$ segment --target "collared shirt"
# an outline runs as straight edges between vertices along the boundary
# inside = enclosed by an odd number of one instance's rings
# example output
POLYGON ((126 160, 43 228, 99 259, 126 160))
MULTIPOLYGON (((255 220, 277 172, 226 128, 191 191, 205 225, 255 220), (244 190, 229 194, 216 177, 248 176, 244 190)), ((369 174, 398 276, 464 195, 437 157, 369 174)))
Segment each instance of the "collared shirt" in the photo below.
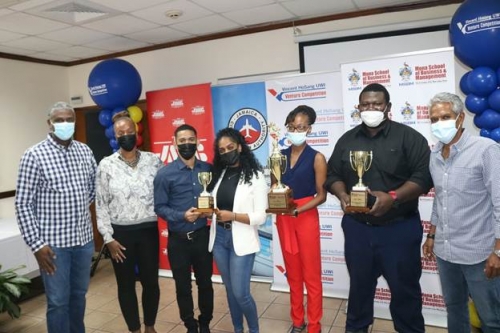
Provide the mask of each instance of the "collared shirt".
POLYGON ((430 164, 430 168, 435 188, 435 196, 431 218, 431 224, 436 226, 436 233, 434 245, 434 253, 444 260, 459 264, 474 264, 484 261, 494 250, 495 238, 500 239, 500 179, 498 175, 498 166, 500 162, 500 145, 489 139, 471 135, 465 130, 459 141, 450 147, 450 156, 445 160, 440 153, 444 144, 438 143, 432 150, 430 164))
POLYGON ((197 200, 203 189, 202 185, 198 182, 198 173, 211 170, 210 164, 200 161, 196 159, 193 169, 189 168, 179 157, 158 171, 154 181, 154 206, 156 214, 168 222, 168 229, 174 232, 178 232, 185 233, 199 229, 207 224, 207 218, 199 218, 193 223, 186 221, 184 217, 185 212, 191 208, 197 206, 197 200))
POLYGON ((153 182, 157 172, 163 165, 159 157, 152 153, 148 152, 140 152, 138 164, 133 168, 128 165, 121 159, 120 154, 117 152, 103 159, 102 159, 97 170, 96 183, 96 206, 97 224, 99 231, 103 237, 105 243, 110 243, 113 239, 113 228, 111 224, 129 226, 157 220, 154 210, 153 195, 153 182))
MULTIPOLYGON (((354 185, 358 183, 359 178, 350 163, 350 151, 373 151, 373 160, 369 169, 364 174, 362 178, 364 184, 374 191, 388 192, 397 189, 407 181, 413 182, 419 185, 425 194, 433 186, 429 170, 429 160, 430 150, 426 138, 411 127, 395 122, 387 120, 379 132, 374 137, 370 137, 364 124, 359 125, 344 134, 338 141, 328 162, 328 174, 325 186, 328 190, 334 182, 341 181, 345 183, 348 194, 354 185)), ((418 210, 418 198, 402 203, 397 209, 393 208, 381 217, 369 216, 365 214, 353 214, 361 219, 368 218, 372 224, 382 224, 395 218, 402 217, 418 210)), ((368 205, 372 206, 375 201, 375 197, 368 195, 368 205)))
POLYGON ((28 149, 24 154, 20 163, 16 192, 15 207, 19 227, 25 241, 34 253, 46 245, 58 247, 69 247, 87 244, 93 239, 92 225, 89 207, 95 196, 95 183, 96 163, 92 152, 87 145, 73 140, 67 148, 57 143, 49 134, 47 139, 28 149))

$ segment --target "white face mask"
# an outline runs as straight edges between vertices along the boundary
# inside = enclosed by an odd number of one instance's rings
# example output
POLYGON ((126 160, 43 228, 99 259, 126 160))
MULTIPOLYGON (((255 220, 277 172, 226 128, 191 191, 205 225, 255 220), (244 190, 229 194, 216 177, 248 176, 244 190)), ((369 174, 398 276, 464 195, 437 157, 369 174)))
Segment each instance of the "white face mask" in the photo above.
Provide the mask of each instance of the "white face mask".
POLYGON ((291 145, 299 146, 303 144, 306 140, 307 134, 307 132, 287 132, 286 136, 288 140, 293 144, 291 145))
POLYGON ((458 131, 456 124, 457 119, 447 120, 439 121, 435 123, 431 124, 431 132, 438 140, 444 144, 447 144, 453 140, 458 131))
POLYGON ((383 111, 369 110, 360 112, 360 115, 361 119, 366 126, 374 128, 374 127, 378 127, 383 121, 385 118, 385 114, 384 116, 385 108, 383 111))

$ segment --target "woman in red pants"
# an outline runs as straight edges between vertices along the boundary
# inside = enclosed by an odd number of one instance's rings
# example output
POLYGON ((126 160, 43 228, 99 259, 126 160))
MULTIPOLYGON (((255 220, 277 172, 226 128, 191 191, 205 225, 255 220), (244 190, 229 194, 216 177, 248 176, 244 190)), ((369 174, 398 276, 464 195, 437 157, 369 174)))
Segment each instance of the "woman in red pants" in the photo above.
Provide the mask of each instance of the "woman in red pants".
POLYGON ((277 226, 290 289, 291 316, 293 323, 290 333, 296 333, 305 332, 306 327, 309 333, 321 333, 322 301, 321 262, 320 247, 319 215, 316 207, 326 201, 326 192, 323 187, 327 173, 327 164, 324 155, 310 147, 306 142, 306 137, 311 131, 311 125, 316 121, 316 112, 310 107, 302 104, 288 114, 285 123, 287 131, 286 137, 291 144, 289 148, 282 150, 282 154, 287 157, 287 167, 285 172, 282 176, 282 182, 293 190, 293 200, 298 205, 292 215, 277 215, 277 226), (304 284, 307 290, 307 316, 309 323, 306 325, 304 318, 305 311, 303 302, 304 284))

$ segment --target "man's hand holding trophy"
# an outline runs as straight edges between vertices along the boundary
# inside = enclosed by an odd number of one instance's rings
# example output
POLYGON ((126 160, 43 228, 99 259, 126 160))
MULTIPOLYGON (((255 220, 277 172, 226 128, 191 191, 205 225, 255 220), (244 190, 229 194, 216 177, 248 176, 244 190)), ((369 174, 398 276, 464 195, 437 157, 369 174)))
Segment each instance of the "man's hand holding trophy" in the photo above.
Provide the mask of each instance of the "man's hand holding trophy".
POLYGON ((350 205, 345 208, 347 213, 365 213, 371 210, 368 206, 368 188, 362 181, 362 177, 366 171, 370 169, 373 159, 373 155, 372 151, 350 151, 350 162, 352 169, 356 172, 359 179, 358 183, 353 187, 350 193, 350 205))
POLYGON ((275 181, 268 194, 268 206, 267 213, 293 215, 296 205, 293 200, 293 194, 292 190, 281 182, 281 176, 286 171, 287 165, 287 158, 280 151, 278 143, 280 128, 275 124, 271 122, 268 126, 273 149, 268 161, 268 166, 275 181))
POLYGON ((198 198, 197 208, 195 210, 196 212, 201 213, 206 213, 211 214, 214 210, 214 199, 207 190, 207 186, 211 183, 212 179, 212 172, 198 172, 198 179, 199 183, 203 186, 203 191, 198 198))

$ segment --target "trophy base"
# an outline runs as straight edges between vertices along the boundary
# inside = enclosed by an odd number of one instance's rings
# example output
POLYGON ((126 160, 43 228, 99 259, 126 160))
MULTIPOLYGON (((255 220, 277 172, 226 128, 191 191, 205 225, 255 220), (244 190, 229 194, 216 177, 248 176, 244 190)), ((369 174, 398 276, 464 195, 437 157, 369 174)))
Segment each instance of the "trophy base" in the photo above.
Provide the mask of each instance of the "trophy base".
POLYGON ((198 213, 208 213, 212 214, 215 210, 215 208, 196 208, 194 211, 198 213))
POLYGON ((346 213, 366 213, 370 211, 370 208, 368 207, 363 207, 347 206, 345 210, 346 213))
POLYGON ((297 206, 293 200, 293 191, 289 188, 284 191, 280 190, 278 192, 271 190, 268 194, 268 203, 269 207, 266 211, 266 213, 279 214, 293 215, 293 211, 295 210, 297 206))
POLYGON ((359 190, 356 187, 351 191, 350 196, 350 206, 346 207, 345 211, 349 213, 365 213, 369 211, 370 211, 370 209, 367 204, 368 198, 368 193, 365 189, 359 190))
POLYGON ((198 197, 198 203, 197 207, 195 211, 201 213, 213 213, 214 209, 214 198, 211 196, 202 196, 198 197))

